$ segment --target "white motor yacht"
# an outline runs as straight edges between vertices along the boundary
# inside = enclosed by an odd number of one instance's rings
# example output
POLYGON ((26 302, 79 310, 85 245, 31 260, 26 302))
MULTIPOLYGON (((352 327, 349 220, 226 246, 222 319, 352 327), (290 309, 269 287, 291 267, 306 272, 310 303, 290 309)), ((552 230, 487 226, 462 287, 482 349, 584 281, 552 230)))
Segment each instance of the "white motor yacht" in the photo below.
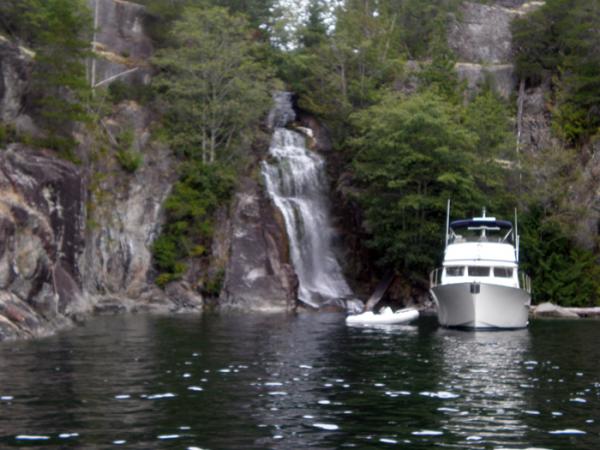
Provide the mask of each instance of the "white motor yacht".
POLYGON ((443 266, 430 273, 430 291, 437 307, 439 322, 442 326, 475 329, 506 329, 525 328, 528 323, 529 306, 531 302, 531 283, 529 277, 518 270, 519 254, 519 239, 515 215, 515 229, 510 221, 487 217, 484 209, 482 217, 449 222, 449 206, 446 224, 446 241, 443 266))

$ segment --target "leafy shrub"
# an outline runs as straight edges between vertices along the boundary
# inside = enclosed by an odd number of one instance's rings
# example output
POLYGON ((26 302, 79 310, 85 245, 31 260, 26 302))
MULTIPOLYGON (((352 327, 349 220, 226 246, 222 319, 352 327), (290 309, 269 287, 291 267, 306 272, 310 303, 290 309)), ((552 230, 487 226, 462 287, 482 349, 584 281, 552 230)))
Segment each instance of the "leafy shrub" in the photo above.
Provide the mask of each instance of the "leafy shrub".
POLYGON ((221 269, 214 275, 205 283, 203 291, 204 295, 212 297, 217 297, 220 293, 222 289, 225 275, 224 269, 221 269))
POLYGON ((119 150, 115 155, 119 163, 124 170, 129 173, 133 173, 137 171, 141 166, 143 162, 143 155, 139 152, 131 150, 119 150))
POLYGON ((9 124, 4 123, 0 122, 0 147, 3 147, 12 142, 15 142, 17 139, 17 134, 15 128, 9 124))
POLYGON ((135 150, 133 145, 135 137, 134 132, 132 128, 127 128, 119 134, 117 141, 121 148, 119 149, 115 155, 119 163, 124 170, 129 173, 133 173, 143 164, 143 156, 139 151, 135 150))

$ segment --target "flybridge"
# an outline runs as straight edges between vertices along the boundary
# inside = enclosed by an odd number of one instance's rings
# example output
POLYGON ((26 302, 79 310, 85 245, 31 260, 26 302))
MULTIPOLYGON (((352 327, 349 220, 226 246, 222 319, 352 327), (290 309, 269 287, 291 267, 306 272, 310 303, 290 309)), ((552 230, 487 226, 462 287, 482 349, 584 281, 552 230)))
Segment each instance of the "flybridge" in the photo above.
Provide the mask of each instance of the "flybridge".
POLYGON ((515 210, 515 228, 509 220, 499 220, 494 217, 487 217, 485 208, 483 209, 482 216, 469 219, 465 219, 450 221, 450 201, 448 201, 446 224, 446 234, 445 245, 471 242, 486 243, 499 243, 512 245, 517 263, 519 259, 519 240, 517 226, 517 218, 515 210))
POLYGON ((508 221, 504 220, 497 220, 492 217, 482 217, 480 218, 467 219, 451 221, 450 225, 451 228, 467 228, 471 230, 479 230, 486 229, 493 230, 508 229, 512 228, 512 223, 508 221))

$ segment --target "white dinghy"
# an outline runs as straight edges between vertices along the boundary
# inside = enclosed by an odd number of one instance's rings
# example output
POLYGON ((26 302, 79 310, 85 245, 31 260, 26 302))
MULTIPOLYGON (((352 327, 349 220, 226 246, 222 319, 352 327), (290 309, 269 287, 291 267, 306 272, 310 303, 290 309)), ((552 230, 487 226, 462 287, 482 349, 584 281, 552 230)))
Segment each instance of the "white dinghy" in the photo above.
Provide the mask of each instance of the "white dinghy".
POLYGON ((391 308, 387 307, 376 313, 369 311, 361 314, 351 315, 346 318, 346 324, 401 324, 411 322, 419 317, 419 313, 417 309, 413 308, 406 308, 394 312, 391 308))

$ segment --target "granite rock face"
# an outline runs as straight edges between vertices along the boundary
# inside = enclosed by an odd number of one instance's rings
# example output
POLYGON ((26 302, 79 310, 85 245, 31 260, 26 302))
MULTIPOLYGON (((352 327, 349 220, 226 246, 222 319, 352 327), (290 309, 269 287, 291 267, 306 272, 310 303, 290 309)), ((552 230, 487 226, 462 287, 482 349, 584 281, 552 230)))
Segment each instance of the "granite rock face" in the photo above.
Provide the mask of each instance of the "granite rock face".
POLYGON ((498 0, 490 4, 484 4, 466 1, 461 4, 459 13, 451 20, 448 33, 448 44, 455 54, 458 60, 456 68, 459 79, 466 81, 469 88, 472 92, 476 92, 488 79, 498 94, 507 99, 516 91, 518 82, 514 74, 511 24, 514 19, 535 10, 541 6, 544 2, 536 1, 528 2, 520 0, 498 0))
POLYGON ((33 153, 22 147, 13 146, 0 154, 0 338, 36 336, 50 332, 56 327, 68 323, 70 318, 89 311, 90 305, 81 291, 81 275, 78 271, 76 262, 84 247, 85 201, 85 187, 79 170, 70 163, 33 153))
POLYGON ((297 278, 289 261, 289 247, 283 219, 268 199, 258 183, 247 177, 241 183, 234 201, 231 223, 229 256, 223 290, 220 301, 221 306, 257 310, 288 310, 295 307, 298 285, 297 278))
POLYGON ((460 80, 465 80, 470 90, 475 93, 488 79, 500 95, 507 99, 514 91, 516 84, 513 67, 511 63, 512 49, 512 38, 510 28, 511 21, 518 16, 518 12, 496 5, 486 5, 478 3, 466 2, 461 5, 459 14, 451 20, 448 35, 448 43, 459 61, 455 66, 460 80))
POLYGON ((449 30, 448 41, 450 47, 455 53, 459 61, 486 64, 496 64, 505 63, 511 60, 512 40, 510 26, 511 20, 519 14, 515 11, 493 5, 486 5, 478 3, 465 2, 461 7, 459 17, 452 22, 449 30))
POLYGON ((145 7, 138 4, 121 0, 87 0, 94 17, 96 31, 94 35, 94 50, 97 56, 90 64, 89 69, 93 78, 93 85, 109 83, 115 76, 121 81, 147 84, 150 80, 150 74, 147 61, 152 56, 153 50, 152 42, 144 30, 145 7))
MULTIPOLYGON (((103 301, 107 298, 137 298, 154 289, 148 275, 152 268, 151 245, 159 231, 163 212, 162 205, 169 193, 174 179, 174 161, 167 147, 149 143, 149 127, 151 118, 147 110, 134 102, 123 102, 112 115, 104 120, 104 127, 112 137, 131 132, 134 136, 132 148, 144 158, 140 166, 133 174, 123 171, 115 157, 105 157, 89 164, 92 175, 90 182, 90 200, 88 204, 89 226, 86 235, 86 245, 79 262, 83 274, 85 291, 103 301)), ((163 291, 156 290, 153 295, 159 295, 163 291)), ((116 153, 117 148, 111 150, 116 153)))
POLYGON ((23 113, 23 108, 24 98, 27 91, 29 79, 33 63, 33 52, 12 43, 0 34, 0 121, 14 126, 17 128, 31 129, 31 119, 23 113))

